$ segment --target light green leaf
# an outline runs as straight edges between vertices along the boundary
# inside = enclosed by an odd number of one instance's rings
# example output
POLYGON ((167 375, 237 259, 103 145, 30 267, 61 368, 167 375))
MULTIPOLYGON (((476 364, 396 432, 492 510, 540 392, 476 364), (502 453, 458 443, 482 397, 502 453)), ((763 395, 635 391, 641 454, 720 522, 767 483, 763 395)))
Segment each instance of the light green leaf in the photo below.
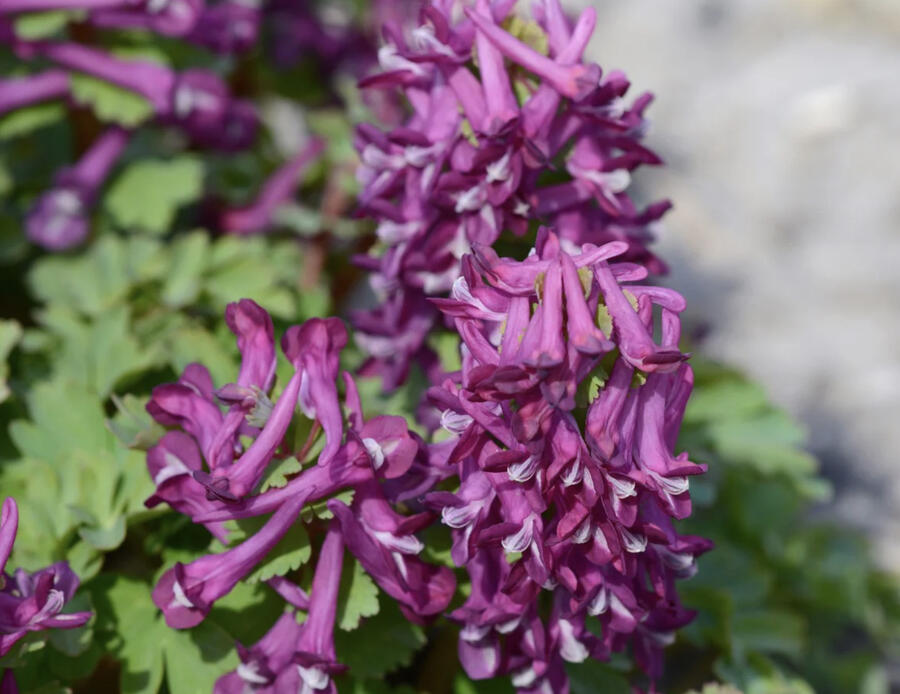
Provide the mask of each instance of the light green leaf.
POLYGON ((121 398, 112 393, 111 398, 118 411, 113 418, 105 420, 107 427, 121 443, 130 448, 145 451, 154 446, 165 433, 165 429, 155 422, 146 410, 146 404, 149 398, 138 398, 130 394, 126 394, 121 398))
POLYGON ((5 115, 0 120, 0 140, 10 139, 24 135, 51 124, 61 121, 66 115, 64 107, 60 103, 50 102, 19 109, 5 115))
POLYGON ((153 108, 150 102, 141 95, 83 73, 72 72, 70 78, 70 90, 73 101, 91 108, 96 116, 102 121, 116 123, 126 127, 135 127, 150 119, 153 115, 153 108))
MULTIPOLYGON (((265 557, 256 568, 245 580, 249 583, 255 583, 264 581, 275 576, 282 576, 298 568, 309 560, 311 555, 311 547, 309 538, 304 526, 298 522, 292 525, 278 543, 265 557)), ((237 523, 240 532, 234 535, 233 540, 238 542, 250 537, 257 532, 263 526, 267 519, 263 517, 240 519, 237 523)))
POLYGON ((202 285, 201 276, 207 266, 209 254, 209 237, 203 232, 198 231, 176 239, 172 245, 172 263, 168 271, 162 292, 162 299, 165 304, 172 307, 182 307, 196 300, 202 285))
POLYGON ((375 583, 365 572, 360 564, 354 559, 352 569, 348 571, 346 565, 341 577, 341 586, 338 605, 338 627, 346 631, 352 631, 359 626, 361 618, 371 617, 379 612, 379 590, 375 583))
POLYGON ((201 160, 189 155, 183 155, 166 161, 149 159, 141 160, 132 164, 116 178, 104 200, 105 207, 118 225, 126 229, 137 228, 156 234, 164 234, 169 230, 180 206, 197 198, 202 191, 204 170, 201 160))
POLYGON ((289 482, 288 478, 299 473, 302 469, 302 464, 293 457, 289 457, 274 461, 269 465, 263 477, 259 492, 262 493, 270 489, 283 487, 289 482))
POLYGON ((84 12, 80 11, 75 12, 64 10, 53 10, 49 11, 28 13, 16 17, 14 25, 16 35, 22 40, 35 40, 48 38, 62 31, 70 20, 77 20, 84 16, 84 12))
POLYGON ((68 310, 55 305, 39 313, 41 323, 52 333, 61 339, 59 352, 55 364, 58 373, 68 379, 92 387, 103 399, 109 394, 114 386, 124 378, 138 373, 157 363, 158 359, 154 352, 144 350, 130 334, 127 306, 120 306, 101 314, 94 321, 84 322, 68 310))
POLYGON ((171 694, 205 694, 212 691, 215 681, 221 676, 236 667, 239 661, 232 637, 215 623, 208 619, 190 630, 168 630, 165 639, 165 651, 166 681, 171 694))
POLYGON ((8 371, 7 359, 11 351, 19 341, 23 334, 22 327, 15 320, 0 320, 0 404, 9 397, 10 392, 7 385, 8 371))
POLYGON ((728 684, 711 683, 706 685, 700 690, 693 690, 687 694, 742 694, 739 690, 728 684))

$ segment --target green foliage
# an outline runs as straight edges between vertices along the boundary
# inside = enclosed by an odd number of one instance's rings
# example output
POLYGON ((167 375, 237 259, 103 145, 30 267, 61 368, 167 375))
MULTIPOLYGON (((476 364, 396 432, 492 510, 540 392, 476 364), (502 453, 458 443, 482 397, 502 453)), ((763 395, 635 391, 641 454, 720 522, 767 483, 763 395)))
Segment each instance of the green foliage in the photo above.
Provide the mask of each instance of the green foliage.
POLYGON ((338 606, 337 621, 339 628, 346 631, 351 631, 359 627, 361 619, 371 617, 379 612, 378 587, 355 559, 352 563, 352 568, 348 570, 346 563, 341 578, 341 583, 338 606))
POLYGON ((831 489, 817 473, 815 460, 803 450, 804 434, 786 414, 770 405, 761 389, 737 373, 695 358, 696 392, 689 403, 679 447, 690 451, 694 460, 709 463, 710 473, 692 482, 695 510, 684 530, 710 537, 716 544, 715 550, 700 559, 698 574, 679 588, 686 605, 698 610, 698 617, 683 633, 668 657, 672 683, 666 691, 684 691, 683 679, 697 677, 683 664, 697 659, 714 660, 706 679, 719 679, 747 694, 839 694, 862 691, 865 682, 879 683, 880 661, 898 634, 900 603, 892 581, 874 569, 864 542, 852 532, 810 519, 811 504, 828 498, 831 489))
POLYGON ((9 397, 10 391, 6 381, 7 381, 9 369, 8 370, 7 359, 10 353, 22 337, 22 328, 16 321, 10 320, 0 320, 0 404, 9 397))
POLYGON ((376 679, 401 667, 410 664, 416 651, 423 647, 426 641, 424 633, 421 628, 407 620, 393 601, 387 599, 377 615, 364 620, 360 626, 352 632, 337 630, 335 638, 336 648, 342 660, 349 668, 350 672, 358 679, 376 679))
MULTIPOLYGON (((190 155, 183 155, 166 161, 146 159, 134 162, 117 177, 104 199, 105 206, 115 222, 125 229, 140 229, 153 234, 162 235, 170 229, 179 207, 196 199, 202 190, 204 170, 202 161, 190 155)), ((182 275, 191 270, 189 265, 180 269, 182 275)))
MULTIPOLYGON (((301 523, 294 523, 278 543, 265 557, 256 568, 245 580, 249 583, 255 583, 264 581, 275 576, 282 576, 299 568, 311 558, 311 549, 310 540, 305 528, 301 523)), ((259 531, 266 521, 267 517, 255 517, 236 521, 237 532, 231 535, 232 543, 242 541, 259 531)))
POLYGON ((60 33, 72 19, 79 19, 85 15, 83 11, 51 10, 52 11, 34 12, 25 13, 15 19, 14 28, 17 37, 24 40, 36 40, 50 38, 60 33))
POLYGON ((17 110, 7 114, 0 118, 0 141, 23 136, 51 124, 58 122, 64 118, 66 112, 60 103, 44 103, 17 110))
POLYGON ((135 127, 148 120, 153 116, 153 106, 143 96, 88 75, 73 72, 70 77, 70 88, 72 99, 77 103, 91 108, 96 117, 103 121, 118 124, 124 127, 135 127))

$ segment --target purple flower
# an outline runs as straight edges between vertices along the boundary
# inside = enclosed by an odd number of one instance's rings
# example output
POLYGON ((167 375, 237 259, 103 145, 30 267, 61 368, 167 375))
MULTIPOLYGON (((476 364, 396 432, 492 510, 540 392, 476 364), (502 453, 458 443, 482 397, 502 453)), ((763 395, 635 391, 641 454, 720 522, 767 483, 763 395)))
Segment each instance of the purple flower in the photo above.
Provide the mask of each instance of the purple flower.
POLYGON ((639 97, 630 108, 622 99, 629 85, 620 72, 602 76, 598 66, 581 62, 596 19, 593 9, 585 10, 571 29, 557 0, 541 4, 537 16, 547 34, 551 54, 543 55, 500 27, 511 3, 480 2, 466 9, 466 18, 454 25, 450 6, 434 5, 422 14, 423 22, 407 37, 396 25, 386 28, 387 43, 379 53, 382 72, 363 81, 365 87, 403 89, 413 112, 405 124, 386 133, 368 125, 358 129, 360 207, 378 222, 381 254, 362 263, 373 272, 371 282, 382 304, 372 312, 354 316, 358 342, 372 354, 366 371, 382 374, 387 389, 401 382, 411 361, 428 364, 434 359, 423 342, 438 316, 421 298, 446 293, 460 275, 460 260, 473 244, 492 245, 505 229, 520 237, 536 222, 553 223, 564 246, 621 241, 628 259, 640 262, 655 272, 665 269, 646 249, 647 229, 668 207, 664 203, 639 211, 626 194, 632 171, 642 164, 659 164, 661 160, 639 143, 645 129, 642 113, 650 97, 639 97), (561 183, 544 184, 541 174, 552 166, 565 174, 561 183), (474 50, 478 56, 478 79, 470 66, 474 50), (541 79, 536 87, 523 76, 527 71, 541 79))
POLYGON ((690 575, 695 556, 710 547, 704 540, 677 536, 670 520, 690 514, 688 477, 706 470, 672 449, 693 379, 678 346, 683 299, 670 289, 636 284, 648 274, 641 265, 614 261, 628 250, 623 242, 572 247, 547 229, 540 230, 534 251, 521 261, 501 257, 489 247, 475 244, 448 298, 432 301, 455 326, 462 340, 462 370, 428 393, 433 404, 443 411, 441 424, 455 439, 447 462, 457 465, 459 492, 433 492, 425 500, 454 531, 453 560, 468 569, 474 591, 453 617, 464 624, 459 648, 464 667, 475 678, 506 672, 520 692, 566 691, 567 685, 562 662, 601 658, 633 642, 642 668, 658 678, 661 651, 671 631, 689 621, 691 614, 680 606, 674 580, 690 575), (545 625, 531 610, 540 591, 552 592, 554 611, 545 625), (602 640, 588 632, 584 620, 595 617, 605 626, 602 640), (602 371, 601 363, 612 365, 609 375, 602 371))
POLYGON ((410 620, 419 621, 442 612, 448 605, 455 590, 455 580, 449 568, 430 565, 417 557, 425 546, 413 533, 423 524, 430 524, 429 515, 406 517, 401 516, 393 510, 374 481, 357 485, 352 508, 337 500, 328 501, 328 506, 340 523, 347 547, 365 569, 385 592, 398 601, 401 609, 410 620))
POLYGON ((256 200, 247 207, 229 210, 223 213, 220 222, 221 228, 228 233, 247 234, 265 231, 272 223, 277 208, 289 200, 300 181, 301 176, 321 154, 325 145, 323 141, 316 138, 311 141, 302 151, 282 166, 264 183, 256 200))
POLYGON ((75 165, 58 173, 53 188, 41 196, 32 208, 26 220, 26 233, 30 240, 50 250, 63 250, 79 244, 87 237, 90 227, 90 209, 110 171, 123 152, 130 138, 130 133, 118 127, 112 127, 98 138, 75 165))
POLYGON ((251 692, 258 694, 277 694, 282 691, 286 679, 294 677, 294 673, 287 673, 288 669, 294 669, 291 665, 302 629, 293 612, 286 612, 257 644, 249 648, 238 644, 237 648, 241 663, 237 666, 236 670, 220 677, 215 684, 212 694, 244 694, 251 692))
POLYGON ((58 99, 69 95, 69 79, 68 74, 60 70, 48 70, 44 72, 20 78, 13 78, 0 80, 0 115, 4 115, 17 109, 27 107, 44 101, 58 99))
POLYGON ((239 545, 220 554, 205 556, 187 565, 178 563, 161 577, 153 591, 153 601, 163 612, 167 624, 173 628, 188 628, 197 625, 205 618, 215 601, 229 593, 241 578, 248 574, 278 542, 296 520, 309 495, 298 495, 285 502, 257 533, 239 545))
MULTIPOLYGON (((4 579, 0 592, 0 656, 6 655, 16 643, 29 633, 52 628, 76 628, 86 623, 92 616, 91 612, 61 613, 66 603, 71 599, 79 584, 78 578, 65 562, 59 562, 32 574, 17 568, 11 575, 5 569, 18 530, 18 508, 11 496, 4 501, 0 521, 0 578, 4 579)), ((15 687, 14 680, 7 682, 4 678, 4 686, 15 687)))
POLYGON ((136 3, 127 0, 123 0, 117 5, 111 5, 105 0, 88 0, 88 4, 99 1, 101 7, 105 5, 109 9, 96 9, 90 13, 90 23, 102 28, 123 29, 138 28, 169 36, 184 36, 190 33, 203 15, 204 5, 203 0, 146 0, 136 3))
POLYGON ((187 39, 204 46, 217 53, 226 55, 249 51, 257 42, 261 18, 261 12, 259 8, 245 1, 235 0, 224 0, 214 5, 204 7, 187 39))
MULTIPOLYGON (((168 503, 170 507, 187 516, 199 516, 214 510, 218 506, 207 497, 206 490, 195 482, 193 476, 194 472, 203 470, 202 458, 194 439, 184 433, 177 431, 170 431, 153 447, 147 452, 147 468, 156 487, 156 492, 144 502, 149 509, 161 503, 168 503)), ((227 542, 227 533, 221 523, 210 522, 205 524, 208 530, 218 539, 223 542, 227 542)))
POLYGON ((66 68, 83 72, 143 96, 151 103, 158 118, 181 128, 199 145, 229 151, 247 148, 255 139, 258 123, 253 105, 232 98, 226 85, 216 74, 204 69, 189 69, 179 74, 160 64, 139 60, 122 60, 92 48, 73 43, 37 42, 31 45, 32 50, 66 68))
POLYGON ((324 691, 330 694, 336 694, 337 690, 332 677, 346 669, 337 662, 333 639, 344 548, 343 539, 338 521, 333 519, 321 549, 310 594, 310 607, 307 619, 302 626, 294 657, 300 687, 290 690, 311 694, 315 691, 324 691))

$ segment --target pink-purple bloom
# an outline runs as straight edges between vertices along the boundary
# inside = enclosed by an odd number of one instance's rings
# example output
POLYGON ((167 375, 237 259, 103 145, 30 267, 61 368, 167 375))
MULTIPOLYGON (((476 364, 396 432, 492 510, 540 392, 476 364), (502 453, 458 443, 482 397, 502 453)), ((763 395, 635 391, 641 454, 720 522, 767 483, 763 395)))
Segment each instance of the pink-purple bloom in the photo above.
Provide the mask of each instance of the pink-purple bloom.
MULTIPOLYGON (((0 656, 4 656, 22 639, 30 633, 53 629, 69 629, 83 626, 92 616, 91 612, 63 612, 65 605, 73 596, 79 585, 79 579, 65 562, 58 562, 31 574, 20 568, 10 572, 5 569, 15 542, 18 526, 18 508, 11 496, 3 502, 0 520, 0 656)), ((12 670, 7 670, 0 685, 0 690, 7 692, 17 692, 15 680, 12 670)))
POLYGON ((454 24, 452 3, 436 3, 424 9, 422 24, 406 34, 397 23, 386 27, 387 42, 379 52, 382 71, 362 81, 365 87, 402 89, 413 113, 404 124, 385 133, 368 124, 359 128, 356 145, 360 154, 361 211, 378 222, 379 254, 360 261, 373 272, 371 282, 382 303, 373 312, 356 316, 357 340, 372 356, 366 370, 381 375, 388 389, 402 382, 412 361, 431 368, 424 338, 438 317, 422 298, 446 293, 459 275, 459 261, 473 244, 491 245, 506 231, 521 237, 539 222, 552 224, 564 244, 601 243, 618 240, 626 244, 625 257, 658 272, 664 267, 646 248, 647 227, 666 211, 668 202, 639 210, 627 193, 632 171, 643 164, 660 164, 659 158, 639 142, 647 127, 642 114, 651 99, 645 94, 629 105, 623 98, 630 84, 620 72, 602 75, 599 66, 581 61, 596 20, 594 9, 588 9, 571 25, 556 0, 540 4, 536 17, 546 33, 550 53, 546 56, 500 27, 513 3, 478 1, 454 24), (479 78, 469 66, 477 49, 479 78), (546 181, 548 171, 555 168, 552 184, 546 181))
POLYGON ((40 246, 52 250, 63 250, 80 244, 89 235, 91 207, 111 170, 123 152, 130 138, 130 132, 114 125, 101 135, 82 156, 76 164, 57 173, 54 187, 40 196, 30 211, 26 220, 26 232, 29 239, 40 246))
POLYGON ((672 449, 692 382, 691 372, 678 348, 681 297, 671 290, 636 283, 648 274, 642 266, 618 261, 627 249, 626 243, 585 244, 575 251, 545 228, 539 232, 535 252, 522 261, 501 258, 490 248, 476 245, 462 263, 463 272, 447 299, 433 300, 462 336, 462 370, 430 393, 433 402, 444 411, 441 421, 457 442, 448 460, 458 465, 459 492, 434 492, 426 498, 454 533, 453 561, 468 567, 476 590, 453 616, 463 624, 459 653, 469 675, 478 679, 506 671, 519 691, 566 691, 561 661, 579 662, 588 657, 604 658, 633 641, 640 665, 654 678, 660 675, 662 645, 693 616, 679 604, 673 582, 691 572, 695 556, 709 548, 704 539, 677 536, 670 520, 690 514, 689 477, 705 470, 672 449), (555 607, 546 625, 530 610, 539 592, 551 591, 555 607), (596 616, 604 626, 602 638, 594 637, 584 623, 596 616))

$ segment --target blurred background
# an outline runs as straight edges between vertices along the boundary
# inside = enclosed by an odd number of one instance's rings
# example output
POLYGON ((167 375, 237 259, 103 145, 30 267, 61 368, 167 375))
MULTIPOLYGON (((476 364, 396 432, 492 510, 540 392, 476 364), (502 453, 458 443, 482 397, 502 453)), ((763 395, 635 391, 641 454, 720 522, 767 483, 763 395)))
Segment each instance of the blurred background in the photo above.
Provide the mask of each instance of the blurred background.
POLYGON ((572 0, 573 11, 592 4, 600 16, 590 55, 606 69, 624 68, 637 91, 651 90, 659 96, 649 112, 654 125, 647 141, 669 165, 636 178, 651 197, 670 196, 676 205, 659 230, 659 250, 672 266, 669 283, 686 295, 693 320, 709 320, 705 352, 746 370, 810 429, 812 449, 835 486, 834 503, 823 512, 864 528, 877 543, 877 557, 887 568, 900 568, 900 200, 900 0, 603 0, 572 0))

